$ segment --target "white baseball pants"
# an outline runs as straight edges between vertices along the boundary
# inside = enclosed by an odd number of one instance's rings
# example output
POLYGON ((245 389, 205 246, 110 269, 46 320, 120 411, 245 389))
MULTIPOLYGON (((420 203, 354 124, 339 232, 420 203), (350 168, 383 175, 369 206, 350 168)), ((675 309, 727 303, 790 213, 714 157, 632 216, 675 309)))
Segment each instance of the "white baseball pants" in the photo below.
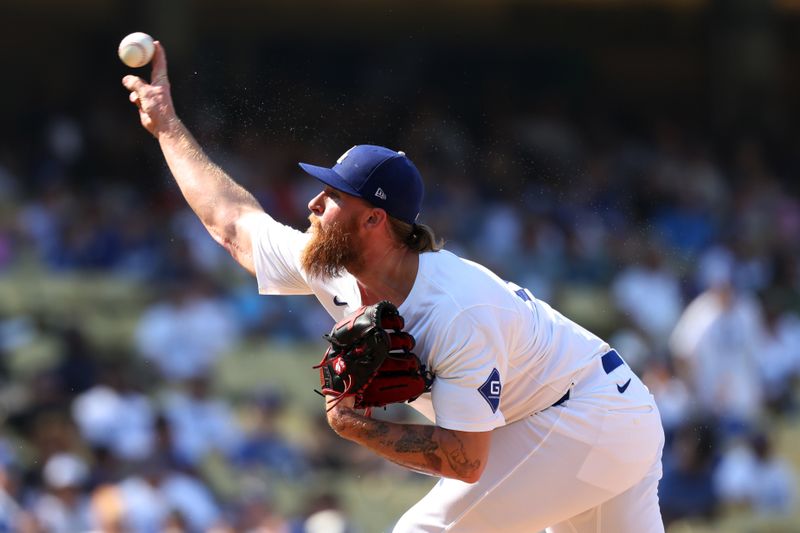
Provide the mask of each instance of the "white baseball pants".
POLYGON ((427 495, 404 514, 394 528, 394 533, 440 532, 477 533, 505 532, 514 533, 537 533, 546 529, 550 533, 663 533, 664 528, 659 509, 657 489, 661 473, 661 456, 664 440, 660 417, 651 394, 625 363, 607 373, 599 357, 579 374, 566 402, 494 430, 488 462, 480 481, 471 484, 452 479, 441 479, 427 495))

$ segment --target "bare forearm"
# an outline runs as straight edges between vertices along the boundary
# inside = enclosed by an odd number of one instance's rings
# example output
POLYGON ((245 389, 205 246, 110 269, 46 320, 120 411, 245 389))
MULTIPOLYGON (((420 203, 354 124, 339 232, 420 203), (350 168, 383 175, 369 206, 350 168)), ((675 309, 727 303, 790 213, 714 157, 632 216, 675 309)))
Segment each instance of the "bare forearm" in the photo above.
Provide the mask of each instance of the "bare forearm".
POLYGON ((211 161, 185 126, 175 117, 169 127, 158 133, 158 140, 167 163, 181 191, 189 205, 208 228, 221 228, 247 210, 261 210, 260 205, 252 195, 228 176, 224 171, 211 161))
POLYGON ((392 462, 413 470, 430 475, 459 479, 469 482, 477 481, 485 465, 482 458, 472 450, 463 433, 434 426, 410 424, 398 424, 373 419, 361 415, 351 409, 341 409, 338 414, 334 428, 339 435, 364 446, 392 462))
POLYGON ((240 264, 253 274, 254 268, 251 240, 245 225, 246 214, 264 212, 253 196, 236 183, 206 156, 194 138, 177 117, 173 106, 168 77, 166 54, 160 43, 156 40, 150 84, 136 76, 128 75, 121 80, 129 92, 129 100, 137 106, 141 125, 157 138, 169 167, 185 198, 215 240, 226 248, 240 264))

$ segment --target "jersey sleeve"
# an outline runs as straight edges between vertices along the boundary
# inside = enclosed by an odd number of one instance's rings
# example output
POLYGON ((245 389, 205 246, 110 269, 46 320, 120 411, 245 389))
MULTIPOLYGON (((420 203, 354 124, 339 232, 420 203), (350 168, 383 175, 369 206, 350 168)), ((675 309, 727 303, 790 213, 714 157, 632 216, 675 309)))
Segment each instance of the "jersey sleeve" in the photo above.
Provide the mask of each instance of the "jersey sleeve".
POLYGON ((502 341, 501 331, 494 320, 482 320, 486 317, 467 311, 458 314, 445 329, 435 343, 429 360, 435 377, 431 392, 431 397, 436 425, 449 429, 473 432, 489 431, 504 424, 505 420, 501 410, 503 380, 507 369, 506 350, 502 341))
POLYGON ((310 294, 312 290, 300 265, 300 258, 304 247, 310 237, 305 233, 280 223, 264 212, 248 216, 243 222, 251 237, 254 266, 260 294, 271 295, 297 295, 310 294))

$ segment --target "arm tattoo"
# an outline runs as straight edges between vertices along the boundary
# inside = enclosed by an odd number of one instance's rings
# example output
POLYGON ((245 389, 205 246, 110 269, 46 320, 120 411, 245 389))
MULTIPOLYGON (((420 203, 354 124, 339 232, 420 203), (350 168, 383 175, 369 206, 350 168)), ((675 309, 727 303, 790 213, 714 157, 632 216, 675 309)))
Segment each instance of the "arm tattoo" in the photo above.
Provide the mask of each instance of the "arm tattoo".
POLYGON ((473 458, 468 455, 468 448, 463 437, 456 432, 431 425, 402 425, 371 419, 357 417, 358 423, 353 425, 358 428, 355 433, 359 435, 356 439, 391 460, 410 469, 428 474, 439 475, 449 471, 467 479, 481 469, 482 460, 473 458), (381 453, 381 449, 387 450, 381 453))
POLYGON ((394 445, 395 450, 402 453, 421 453, 432 468, 440 470, 443 455, 454 472, 467 476, 480 467, 480 461, 467 458, 464 442, 455 434, 447 430, 440 429, 447 440, 444 444, 440 446, 440 439, 434 439, 434 433, 436 429, 433 425, 420 428, 404 426, 402 436, 394 445))
POLYGON ((430 453, 434 452, 439 448, 438 443, 432 439, 435 427, 431 426, 427 426, 418 429, 408 426, 404 426, 402 435, 395 445, 395 449, 399 452, 411 453, 415 452, 426 453, 430 453))
POLYGON ((374 424, 366 426, 365 432, 365 436, 370 439, 380 439, 381 442, 386 442, 383 437, 389 434, 389 426, 384 422, 376 421, 374 424))
POLYGON ((442 460, 436 452, 439 448, 438 442, 433 439, 435 427, 431 426, 426 426, 419 428, 414 428, 410 426, 404 426, 402 435, 395 445, 395 450, 402 453, 410 453, 417 452, 422 454, 428 466, 435 471, 441 471, 442 460))
POLYGON ((453 446, 446 450, 446 457, 452 469, 459 474, 466 476, 480 468, 480 460, 474 460, 470 461, 466 454, 463 441, 455 434, 448 432, 449 436, 453 442, 453 446))

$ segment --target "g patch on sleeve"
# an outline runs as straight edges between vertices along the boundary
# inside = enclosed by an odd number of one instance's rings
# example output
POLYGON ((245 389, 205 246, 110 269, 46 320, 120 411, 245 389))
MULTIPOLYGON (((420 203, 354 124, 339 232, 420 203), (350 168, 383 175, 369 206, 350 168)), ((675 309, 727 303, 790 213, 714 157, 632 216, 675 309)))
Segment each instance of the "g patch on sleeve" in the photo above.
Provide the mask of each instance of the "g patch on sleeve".
POLYGON ((502 386, 498 370, 494 368, 487 379, 478 389, 480 393, 489 404, 494 414, 499 406, 502 386))

